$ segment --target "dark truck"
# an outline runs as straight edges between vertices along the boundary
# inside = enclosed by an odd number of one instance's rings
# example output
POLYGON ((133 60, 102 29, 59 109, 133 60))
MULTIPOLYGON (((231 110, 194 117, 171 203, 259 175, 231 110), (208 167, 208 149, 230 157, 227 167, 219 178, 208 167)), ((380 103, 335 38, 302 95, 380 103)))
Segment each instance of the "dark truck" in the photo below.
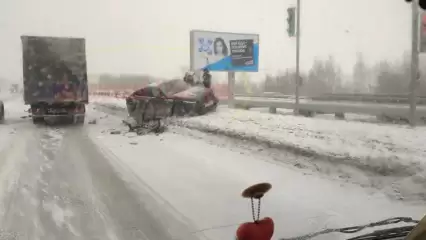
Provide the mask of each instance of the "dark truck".
POLYGON ((88 94, 87 73, 85 47, 85 39, 81 38, 59 37, 29 36, 21 36, 23 55, 23 74, 24 100, 25 104, 30 105, 30 110, 32 114, 32 119, 35 124, 41 123, 48 119, 65 119, 70 120, 77 124, 84 124, 85 116, 85 105, 88 104, 88 94))

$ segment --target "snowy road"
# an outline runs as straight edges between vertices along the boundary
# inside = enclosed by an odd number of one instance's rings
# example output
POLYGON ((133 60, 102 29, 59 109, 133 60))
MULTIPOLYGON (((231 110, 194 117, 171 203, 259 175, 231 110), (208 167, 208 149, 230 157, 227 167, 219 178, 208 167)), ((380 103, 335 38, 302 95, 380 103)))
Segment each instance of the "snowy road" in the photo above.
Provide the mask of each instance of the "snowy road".
MULTIPOLYGON (((263 201, 262 216, 268 215, 275 219, 277 228, 275 238, 292 236, 320 230, 325 227, 340 227, 356 224, 361 224, 396 216, 410 216, 417 219, 423 216, 424 207, 400 201, 392 201, 380 191, 321 176, 307 169, 301 169, 283 161, 272 160, 261 146, 251 147, 222 138, 182 128, 172 128, 167 133, 160 135, 137 136, 126 132, 118 117, 90 109, 88 119, 97 118, 97 124, 80 127, 70 126, 49 127, 45 126, 36 127, 27 119, 22 119, 24 108, 19 100, 12 100, 6 104, 8 115, 5 125, 0 125, 0 233, 5 240, 7 235, 18 235, 18 239, 146 239, 154 240, 181 239, 232 239, 238 223, 251 220, 249 202, 239 197, 239 193, 247 186, 260 181, 267 181, 273 183, 273 190, 263 201), (118 134, 111 134, 112 129, 119 130, 118 134)), ((343 239, 342 236, 327 236, 321 239, 343 239)), ((288 154, 286 158, 294 158, 294 155, 288 154)))
MULTIPOLYGON (((15 239, 5 237, 16 235, 21 239, 151 239, 173 239, 183 233, 168 231, 173 226, 175 230, 185 229, 177 219, 174 223, 169 211, 162 216, 159 210, 156 216, 145 206, 149 201, 149 197, 144 196, 144 201, 140 201, 142 190, 137 192, 130 188, 116 173, 105 156, 99 151, 88 136, 85 128, 65 126, 59 127, 35 126, 28 120, 14 121, 18 115, 14 118, 12 109, 12 116, 9 116, 8 124, 0 127, 2 136, 7 138, 1 151, 0 180, 2 190, 0 216, 1 239, 15 239)), ((184 231, 185 239, 190 239, 184 231)))

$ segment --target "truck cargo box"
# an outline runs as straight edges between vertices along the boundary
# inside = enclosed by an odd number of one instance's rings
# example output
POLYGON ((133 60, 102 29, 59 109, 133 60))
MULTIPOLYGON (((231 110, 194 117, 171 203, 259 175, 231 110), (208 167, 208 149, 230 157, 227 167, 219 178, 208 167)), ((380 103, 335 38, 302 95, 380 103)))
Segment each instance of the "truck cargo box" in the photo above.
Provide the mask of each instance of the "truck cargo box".
POLYGON ((25 104, 30 104, 45 103, 49 104, 65 102, 71 102, 88 103, 87 67, 85 49, 85 39, 81 38, 59 37, 27 36, 21 36, 23 55, 23 75, 24 97, 25 104))

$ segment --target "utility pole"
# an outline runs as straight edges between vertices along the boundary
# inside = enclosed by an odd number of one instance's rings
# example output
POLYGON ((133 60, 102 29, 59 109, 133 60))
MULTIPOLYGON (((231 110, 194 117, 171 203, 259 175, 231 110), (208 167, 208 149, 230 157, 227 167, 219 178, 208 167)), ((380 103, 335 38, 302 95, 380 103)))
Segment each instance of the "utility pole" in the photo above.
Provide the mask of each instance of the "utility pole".
POLYGON ((296 16, 297 20, 296 27, 296 78, 295 83, 296 81, 295 98, 295 107, 294 111, 297 116, 299 113, 299 98, 300 92, 299 94, 300 80, 300 71, 299 67, 300 53, 300 18, 301 20, 300 13, 300 0, 297 0, 297 6, 296 8, 297 12, 296 16))
POLYGON ((419 17, 418 4, 418 0, 413 0, 412 3, 412 45, 411 62, 410 97, 410 102, 409 121, 411 126, 416 126, 416 108, 417 98, 416 93, 417 83, 419 76, 419 41, 418 43, 419 37, 419 17))

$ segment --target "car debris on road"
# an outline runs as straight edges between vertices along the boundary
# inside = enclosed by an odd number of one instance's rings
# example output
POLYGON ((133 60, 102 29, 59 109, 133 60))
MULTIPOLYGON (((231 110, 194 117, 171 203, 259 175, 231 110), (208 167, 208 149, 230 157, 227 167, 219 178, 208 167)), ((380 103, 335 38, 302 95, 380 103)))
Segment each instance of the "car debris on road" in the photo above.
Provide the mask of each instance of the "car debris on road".
POLYGON ((145 122, 146 123, 139 124, 134 121, 131 120, 133 119, 127 119, 129 120, 124 120, 122 121, 125 125, 129 127, 129 132, 134 132, 138 134, 136 135, 145 135, 151 133, 159 134, 164 132, 166 130, 166 126, 161 122, 161 120, 145 122))

